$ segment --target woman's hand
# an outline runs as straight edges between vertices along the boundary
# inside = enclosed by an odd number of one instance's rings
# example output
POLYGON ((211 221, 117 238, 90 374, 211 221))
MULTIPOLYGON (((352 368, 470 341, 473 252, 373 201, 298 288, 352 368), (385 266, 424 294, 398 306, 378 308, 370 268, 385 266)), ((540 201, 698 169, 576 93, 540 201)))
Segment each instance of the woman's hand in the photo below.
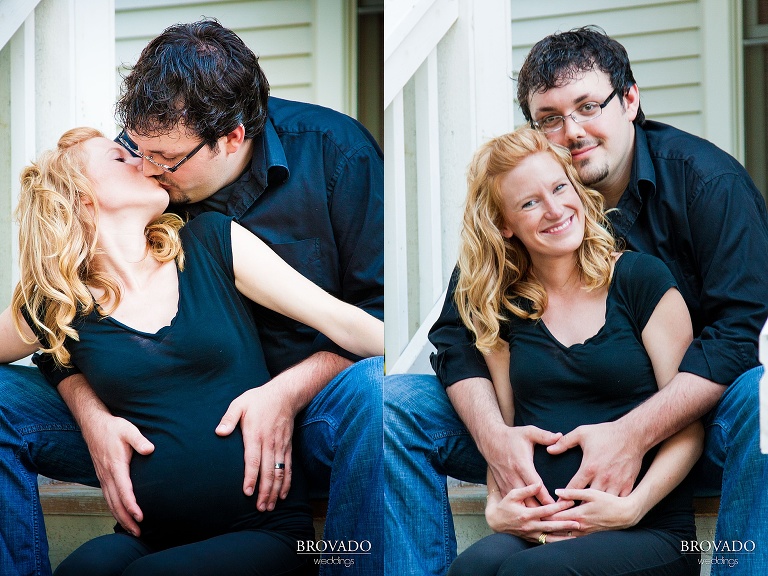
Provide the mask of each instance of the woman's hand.
POLYGON ((540 483, 535 483, 523 488, 511 490, 503 499, 498 492, 490 493, 486 507, 486 519, 490 527, 496 532, 502 532, 511 534, 536 543, 539 537, 543 533, 578 531, 580 527, 579 522, 572 520, 553 520, 551 517, 572 507, 575 502, 562 499, 552 504, 529 507, 525 504, 526 499, 530 499, 542 489, 540 483))
MULTIPOLYGON (((570 535, 575 537, 601 531, 626 529, 637 524, 643 515, 642 509, 637 497, 632 494, 625 497, 620 497, 594 489, 560 489, 555 491, 562 501, 568 502, 581 501, 580 505, 570 507, 545 519, 552 521, 572 521, 579 524, 579 528, 572 531, 570 535)), ((568 535, 567 531, 563 534, 568 535)))

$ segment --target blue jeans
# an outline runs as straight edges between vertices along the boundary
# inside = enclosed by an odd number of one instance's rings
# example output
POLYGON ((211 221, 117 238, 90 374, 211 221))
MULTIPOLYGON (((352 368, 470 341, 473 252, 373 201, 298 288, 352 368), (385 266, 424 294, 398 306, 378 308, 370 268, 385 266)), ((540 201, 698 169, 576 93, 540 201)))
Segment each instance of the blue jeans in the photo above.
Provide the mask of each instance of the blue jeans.
MULTIPOLYGON (((356 574, 377 575, 383 572, 382 435, 382 397, 383 361, 381 357, 362 360, 341 373, 324 388, 297 419, 295 436, 310 483, 317 496, 327 494, 329 502, 324 539, 371 541, 371 556, 354 556, 356 574)), ((97 486, 97 480, 86 445, 69 411, 54 388, 50 387, 36 368, 0 365, 0 548, 0 574, 7 576, 50 575, 48 548, 37 486, 37 475, 97 486)), ((322 566, 323 575, 352 573, 341 564, 322 566)))
MULTIPOLYGON (((386 376, 384 389, 385 439, 385 493, 387 565, 392 574, 445 575, 456 554, 456 542, 446 485, 446 475, 462 480, 479 483, 485 483, 485 461, 452 406, 444 390, 434 376, 414 375, 386 376)), ((753 540, 756 548, 753 554, 715 555, 739 561, 733 568, 726 563, 712 566, 712 576, 743 576, 768 573, 768 456, 760 454, 759 446, 758 384, 763 369, 759 367, 745 373, 728 388, 708 419, 705 452, 696 472, 702 493, 721 493, 721 506, 716 529, 716 540, 753 540)))

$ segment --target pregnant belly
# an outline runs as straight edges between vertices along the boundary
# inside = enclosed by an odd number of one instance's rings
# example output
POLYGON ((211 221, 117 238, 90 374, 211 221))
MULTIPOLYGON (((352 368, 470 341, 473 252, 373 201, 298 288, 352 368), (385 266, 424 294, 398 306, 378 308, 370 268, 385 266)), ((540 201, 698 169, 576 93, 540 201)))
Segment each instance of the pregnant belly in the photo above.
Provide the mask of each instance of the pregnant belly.
POLYGON ((537 445, 534 449, 534 465, 550 495, 555 497, 554 492, 555 489, 565 488, 577 471, 581 463, 582 455, 580 448, 574 448, 560 455, 553 456, 548 453, 545 446, 537 445))
POLYGON ((145 516, 141 525, 142 535, 160 546, 173 545, 209 537, 229 531, 258 524, 260 515, 257 511, 255 498, 244 496, 242 489, 244 469, 242 439, 238 432, 222 439, 212 433, 204 435, 183 435, 183 440, 166 434, 158 434, 150 438, 155 445, 155 451, 149 456, 134 455, 131 465, 131 477, 137 501, 145 516))

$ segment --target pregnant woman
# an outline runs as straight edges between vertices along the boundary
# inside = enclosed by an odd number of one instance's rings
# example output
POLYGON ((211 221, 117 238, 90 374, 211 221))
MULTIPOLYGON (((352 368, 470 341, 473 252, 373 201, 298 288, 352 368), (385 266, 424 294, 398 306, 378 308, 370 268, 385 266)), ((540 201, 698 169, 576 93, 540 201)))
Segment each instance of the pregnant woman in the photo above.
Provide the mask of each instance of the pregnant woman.
MULTIPOLYGON (((549 143, 542 133, 526 128, 490 141, 477 152, 469 171, 469 190, 462 233, 456 305, 466 326, 475 334, 477 347, 486 357, 506 424, 533 427, 565 435, 576 428, 620 418, 671 380, 692 337, 690 317, 669 271, 661 261, 644 254, 617 251, 602 211, 602 195, 581 185, 567 150, 549 143)), ((690 489, 683 481, 701 452, 703 432, 698 421, 665 442, 646 457, 638 483, 630 494, 613 495, 594 489, 566 489, 582 462, 579 449, 557 454, 542 445, 534 446, 532 459, 547 492, 560 500, 543 506, 533 497, 543 489, 537 484, 501 493, 489 472, 486 516, 495 533, 463 552, 450 568, 450 576, 698 575, 697 558, 682 553, 681 541, 695 539, 690 489)))
POLYGON ((150 456, 133 455, 130 476, 143 515, 140 538, 122 531, 86 543, 60 565, 57 575, 241 574, 303 574, 310 569, 306 557, 296 554, 298 540, 315 538, 300 468, 294 465, 291 491, 272 511, 257 511, 256 496, 246 497, 241 489, 244 471, 242 438, 238 431, 224 438, 213 432, 233 398, 269 380, 248 299, 315 328, 351 352, 364 357, 383 354, 383 323, 358 308, 338 301, 290 268, 256 237, 222 214, 205 213, 185 225, 177 216, 164 213, 170 199, 155 179, 143 176, 141 161, 94 129, 78 128, 63 134, 57 148, 23 171, 19 207, 21 280, 14 293, 11 306, 0 316, 0 362, 11 362, 39 349, 50 352, 61 365, 77 364, 110 412, 131 421, 156 447, 150 456))

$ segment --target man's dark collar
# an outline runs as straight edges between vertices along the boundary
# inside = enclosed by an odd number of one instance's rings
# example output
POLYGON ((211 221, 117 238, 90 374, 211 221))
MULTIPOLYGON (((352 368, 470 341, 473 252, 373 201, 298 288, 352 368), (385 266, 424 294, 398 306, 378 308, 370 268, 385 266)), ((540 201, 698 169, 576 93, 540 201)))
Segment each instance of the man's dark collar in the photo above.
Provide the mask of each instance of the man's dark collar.
POLYGON ((257 181, 261 190, 270 185, 281 184, 290 176, 284 149, 270 118, 267 118, 263 131, 253 139, 253 154, 250 173, 257 181))
POLYGON ((281 184, 290 176, 284 149, 271 120, 267 118, 263 131, 253 139, 252 150, 252 158, 248 167, 237 180, 216 192, 209 198, 200 202, 176 208, 193 217, 205 211, 212 210, 224 213, 239 218, 244 212, 264 191, 267 187, 281 184), (256 185, 251 185, 251 179, 255 180, 256 185))
POLYGON ((634 156, 630 180, 628 187, 628 191, 641 199, 655 193, 656 189, 656 180, 655 169, 653 164, 646 134, 643 128, 639 125, 635 125, 635 137, 634 156))

